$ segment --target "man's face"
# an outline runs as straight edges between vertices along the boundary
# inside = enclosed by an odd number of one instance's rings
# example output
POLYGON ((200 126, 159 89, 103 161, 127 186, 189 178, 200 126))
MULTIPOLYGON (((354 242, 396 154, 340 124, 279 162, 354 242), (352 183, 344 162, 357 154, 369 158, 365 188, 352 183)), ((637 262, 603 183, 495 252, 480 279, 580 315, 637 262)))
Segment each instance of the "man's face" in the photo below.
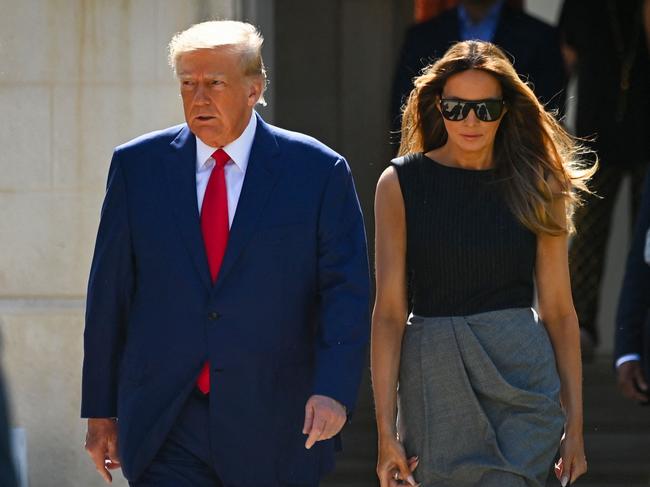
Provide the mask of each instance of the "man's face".
POLYGON ((182 54, 178 62, 177 68, 185 118, 191 131, 205 143, 213 147, 222 147, 239 137, 249 121, 252 109, 261 95, 262 78, 245 76, 239 55, 227 47, 219 47, 210 49, 202 49, 182 54))

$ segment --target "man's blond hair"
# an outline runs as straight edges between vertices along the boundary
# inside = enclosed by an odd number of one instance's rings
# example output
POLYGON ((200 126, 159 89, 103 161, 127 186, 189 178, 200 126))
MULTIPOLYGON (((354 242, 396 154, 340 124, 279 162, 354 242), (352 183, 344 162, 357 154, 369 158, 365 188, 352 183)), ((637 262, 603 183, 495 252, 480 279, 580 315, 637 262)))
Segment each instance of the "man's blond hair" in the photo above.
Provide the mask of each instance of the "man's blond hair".
POLYGON ((220 21, 208 21, 196 24, 185 30, 176 34, 171 40, 168 47, 168 61, 175 74, 178 74, 178 62, 183 54, 202 49, 211 49, 221 47, 227 47, 240 56, 244 76, 259 77, 263 80, 262 92, 258 102, 265 105, 264 94, 267 83, 267 77, 261 53, 261 49, 263 42, 263 37, 253 25, 244 22, 225 20, 220 21))

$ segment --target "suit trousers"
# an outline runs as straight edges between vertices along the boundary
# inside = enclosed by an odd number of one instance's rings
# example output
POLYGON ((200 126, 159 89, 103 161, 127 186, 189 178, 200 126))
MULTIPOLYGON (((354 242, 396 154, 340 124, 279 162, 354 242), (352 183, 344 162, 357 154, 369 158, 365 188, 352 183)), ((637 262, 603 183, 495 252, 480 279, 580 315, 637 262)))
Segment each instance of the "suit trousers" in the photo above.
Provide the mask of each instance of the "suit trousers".
MULTIPOLYGON (((197 389, 191 394, 166 440, 151 463, 140 477, 136 481, 128 483, 132 487, 238 487, 223 484, 212 465, 211 458, 209 430, 209 397, 204 395, 197 389)), ((318 485, 295 485, 281 485, 281 487, 318 487, 318 485)))

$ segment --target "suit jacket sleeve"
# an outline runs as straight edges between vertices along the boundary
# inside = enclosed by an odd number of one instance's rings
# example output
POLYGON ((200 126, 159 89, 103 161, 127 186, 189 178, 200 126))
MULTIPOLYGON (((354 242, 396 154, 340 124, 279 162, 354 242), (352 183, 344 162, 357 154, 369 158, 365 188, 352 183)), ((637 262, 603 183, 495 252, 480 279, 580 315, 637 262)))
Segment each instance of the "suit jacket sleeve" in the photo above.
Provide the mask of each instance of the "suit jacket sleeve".
POLYGON ((535 86, 535 93, 542 103, 546 106, 547 110, 558 110, 561 117, 564 113, 566 97, 565 92, 567 81, 566 71, 561 51, 559 35, 559 31, 553 28, 546 32, 546 41, 536 53, 537 60, 534 64, 535 72, 531 74, 533 82, 535 86))
MULTIPOLYGON (((411 43, 410 38, 410 32, 408 32, 400 52, 393 79, 389 110, 391 130, 395 132, 400 130, 401 122, 401 109, 406 97, 412 88, 412 80, 415 75, 414 69, 411 65, 412 61, 409 55, 411 43)), ((394 139, 399 139, 396 134, 394 139)))
POLYGON ((562 41, 574 48, 578 47, 578 44, 576 34, 580 32, 580 25, 584 20, 585 5, 581 5, 575 0, 565 0, 562 7, 559 20, 558 27, 560 31, 562 41))
POLYGON ((101 418, 117 416, 117 394, 118 372, 125 332, 128 311, 134 286, 134 268, 127 205, 127 196, 124 176, 118 152, 115 152, 112 159, 89 280, 86 308, 86 321, 84 335, 84 350, 81 417, 97 417, 101 418))
POLYGON ((399 143, 400 137, 402 107, 406 102, 410 93, 414 87, 413 83, 413 79, 421 74, 422 68, 427 65, 436 53, 431 52, 423 53, 428 47, 421 35, 419 35, 417 30, 412 27, 406 32, 395 69, 391 91, 390 104, 390 114, 391 142, 399 143))
POLYGON ((322 201, 319 219, 318 242, 319 327, 315 336, 316 364, 314 384, 314 393, 332 397, 344 405, 350 412, 354 407, 362 372, 366 358, 366 349, 369 333, 369 275, 366 240, 362 215, 349 167, 344 159, 339 159, 331 171, 322 201))
POLYGON ((650 265, 644 261, 644 253, 647 233, 650 229, 650 172, 646 178, 643 197, 631 247, 628 255, 625 274, 620 296, 616 321, 615 344, 615 356, 620 357, 626 354, 639 354, 648 353, 648 350, 643 351, 643 328, 650 309, 650 265))

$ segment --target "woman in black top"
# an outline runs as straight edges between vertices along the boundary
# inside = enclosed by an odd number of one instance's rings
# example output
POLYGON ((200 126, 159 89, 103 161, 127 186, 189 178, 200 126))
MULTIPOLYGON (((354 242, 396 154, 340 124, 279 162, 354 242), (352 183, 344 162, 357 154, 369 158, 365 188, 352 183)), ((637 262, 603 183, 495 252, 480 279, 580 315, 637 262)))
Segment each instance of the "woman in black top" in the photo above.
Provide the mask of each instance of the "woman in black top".
POLYGON ((376 195, 376 261, 377 295, 373 317, 372 372, 379 436, 378 473, 382 487, 421 483, 422 487, 542 487, 562 437, 561 460, 554 471, 564 486, 587 471, 582 434, 581 368, 578 324, 571 298, 567 258, 567 235, 572 231, 571 210, 578 201, 575 189, 586 190, 585 182, 596 168, 585 169, 577 159, 584 152, 543 107, 497 47, 484 41, 459 42, 417 79, 404 110, 400 155, 380 177, 376 195), (538 308, 532 310, 535 283, 538 295, 538 308))

